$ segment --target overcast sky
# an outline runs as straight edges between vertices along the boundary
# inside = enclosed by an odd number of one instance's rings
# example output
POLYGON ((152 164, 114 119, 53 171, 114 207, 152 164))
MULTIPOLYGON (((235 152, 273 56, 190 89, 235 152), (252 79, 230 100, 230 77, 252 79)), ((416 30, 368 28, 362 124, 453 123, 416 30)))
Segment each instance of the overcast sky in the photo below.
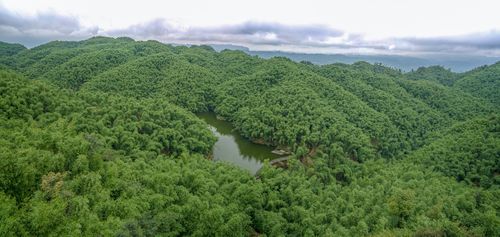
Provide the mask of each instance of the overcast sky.
POLYGON ((332 53, 366 53, 399 54, 441 53, 500 56, 500 0, 475 0, 471 1, 455 0, 392 0, 362 1, 358 0, 340 1, 332 0, 282 1, 260 0, 245 1, 229 0, 214 0, 196 1, 190 0, 168 1, 155 1, 149 0, 131 1, 77 0, 0 0, 0 41, 19 42, 31 47, 54 39, 71 40, 81 40, 95 35, 118 36, 127 36, 137 39, 155 39, 163 42, 204 44, 217 43, 243 45, 255 50, 277 50, 301 52, 332 53))

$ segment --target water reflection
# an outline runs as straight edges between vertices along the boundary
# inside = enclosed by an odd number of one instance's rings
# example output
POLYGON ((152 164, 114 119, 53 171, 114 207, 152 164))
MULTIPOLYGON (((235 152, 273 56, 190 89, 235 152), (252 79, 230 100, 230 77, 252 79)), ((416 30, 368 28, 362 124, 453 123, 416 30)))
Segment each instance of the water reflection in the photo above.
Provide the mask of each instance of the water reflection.
POLYGON ((253 143, 243 137, 233 129, 232 125, 228 122, 217 119, 215 113, 202 113, 197 115, 210 125, 210 128, 218 139, 213 148, 213 152, 214 160, 228 162, 250 171, 250 173, 254 174, 261 168, 263 160, 267 159, 271 160, 280 157, 272 153, 272 147, 253 143))

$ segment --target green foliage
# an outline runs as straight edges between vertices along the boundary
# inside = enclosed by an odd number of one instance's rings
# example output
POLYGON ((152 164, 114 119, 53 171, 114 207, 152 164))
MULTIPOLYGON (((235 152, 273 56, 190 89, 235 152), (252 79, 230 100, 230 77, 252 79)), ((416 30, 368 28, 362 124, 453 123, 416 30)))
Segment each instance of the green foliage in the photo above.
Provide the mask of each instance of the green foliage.
POLYGON ((485 187, 496 186, 500 185, 500 180, 498 176, 500 172, 500 121, 499 117, 495 116, 490 118, 479 118, 457 124, 442 134, 428 145, 411 154, 412 159, 446 175, 454 177, 459 181, 463 181, 485 187))
POLYGON ((9 65, 10 61, 9 58, 14 55, 26 49, 27 48, 20 44, 13 44, 2 42, 0 42, 0 64, 5 64, 9 65))
POLYGON ((412 71, 406 74, 406 78, 413 80, 426 80, 436 82, 446 86, 452 86, 458 78, 458 74, 454 73, 449 69, 446 69, 441 66, 431 66, 429 67, 419 67, 416 71, 412 71))
POLYGON ((454 85, 454 87, 458 88, 475 96, 481 98, 483 98, 489 101, 498 108, 500 104, 500 95, 498 92, 500 88, 500 79, 498 76, 500 72, 500 61, 492 65, 481 67, 466 73, 454 85))
POLYGON ((387 153, 403 152, 409 149, 418 147, 423 143, 428 133, 442 126, 447 123, 444 115, 434 110, 420 100, 414 97, 396 83, 394 79, 386 75, 376 74, 370 72, 366 73, 357 69, 353 70, 344 66, 330 65, 313 68, 319 73, 335 81, 345 89, 351 92, 375 110, 387 116, 388 121, 384 126, 386 130, 392 130, 385 149, 387 153))
POLYGON ((295 63, 285 58, 260 59, 238 51, 226 50, 218 53, 209 47, 174 47, 154 41, 137 42, 129 38, 94 37, 80 42, 53 42, 31 49, 1 44, 0 97, 0 236, 7 236, 383 236, 498 236, 500 227, 499 202, 500 143, 498 109, 493 96, 499 74, 496 65, 481 68, 462 74, 454 74, 439 67, 423 68, 407 74, 378 64, 372 65, 364 62, 319 66, 308 63, 295 63), (267 144, 291 149, 293 153, 286 170, 265 165, 256 178, 236 167, 208 160, 215 139, 205 123, 192 113, 212 110, 229 120, 244 137, 267 144))
POLYGON ((102 72, 125 62, 132 56, 127 51, 110 49, 112 50, 102 50, 94 52, 85 53, 72 58, 69 60, 57 66, 46 73, 42 77, 42 79, 50 80, 59 86, 65 88, 77 89, 89 79, 102 72))
POLYGON ((402 223, 412 216, 415 206, 414 200, 415 196, 414 192, 410 191, 398 190, 389 198, 388 209, 389 207, 389 213, 393 215, 396 218, 397 226, 401 227, 402 223))
POLYGON ((486 115, 491 113, 494 111, 489 104, 464 92, 453 89, 434 83, 426 81, 420 81, 398 80, 399 83, 403 88, 414 96, 420 99, 426 103, 432 108, 444 114, 454 120, 461 121, 481 115, 486 115))
POLYGON ((83 94, 84 98, 91 103, 83 113, 74 119, 76 124, 75 131, 87 134, 87 139, 103 140, 115 150, 123 151, 128 155, 146 152, 153 152, 155 156, 161 154, 178 156, 184 153, 193 153, 208 154, 215 140, 212 134, 203 122, 184 110, 163 101, 153 100, 139 100, 114 96, 108 97, 104 94, 83 94), (106 136, 114 138, 112 139, 106 138, 106 136))

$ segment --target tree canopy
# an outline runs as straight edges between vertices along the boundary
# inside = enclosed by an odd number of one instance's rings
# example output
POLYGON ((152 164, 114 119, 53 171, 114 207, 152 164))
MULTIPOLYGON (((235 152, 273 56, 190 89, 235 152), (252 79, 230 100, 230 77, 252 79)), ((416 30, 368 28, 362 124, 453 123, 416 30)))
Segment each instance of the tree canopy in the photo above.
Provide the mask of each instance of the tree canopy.
POLYGON ((295 62, 283 57, 264 59, 228 49, 218 53, 208 46, 173 46, 154 41, 135 41, 129 38, 94 37, 83 41, 55 41, 30 49, 14 44, 0 43, 0 203, 0 236, 351 236, 499 236, 500 172, 499 63, 463 73, 453 73, 440 67, 423 68, 407 73, 380 65, 366 63, 319 65, 295 62), (288 161, 288 168, 277 168, 266 163, 257 178, 234 166, 209 160, 216 138, 196 113, 211 111, 226 119, 247 139, 290 149, 293 158, 288 161))

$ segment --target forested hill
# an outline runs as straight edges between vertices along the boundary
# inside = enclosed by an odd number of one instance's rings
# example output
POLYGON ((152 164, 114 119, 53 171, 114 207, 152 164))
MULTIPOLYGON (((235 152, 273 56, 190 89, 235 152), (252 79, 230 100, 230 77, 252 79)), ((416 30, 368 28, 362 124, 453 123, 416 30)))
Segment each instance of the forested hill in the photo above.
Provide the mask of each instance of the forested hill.
POLYGON ((413 56, 401 55, 395 55, 347 54, 326 54, 300 53, 276 51, 252 51, 247 48, 230 45, 213 45, 216 49, 221 50, 221 48, 234 49, 242 50, 251 55, 257 55, 264 58, 279 57, 286 57, 298 62, 303 61, 309 61, 320 65, 336 63, 344 63, 351 64, 360 61, 364 61, 372 63, 381 63, 386 66, 393 67, 406 71, 411 71, 424 66, 440 65, 450 69, 455 72, 464 72, 479 66, 492 64, 500 60, 500 57, 481 56, 454 54, 450 54, 442 53, 417 55, 413 56))
POLYGON ((181 236, 185 235, 202 236, 499 236, 500 230, 500 96, 500 63, 463 73, 455 73, 437 66, 425 68, 406 73, 377 64, 366 63, 317 65, 306 62, 298 63, 282 57, 265 59, 230 50, 218 52, 207 46, 172 46, 153 41, 135 41, 129 38, 96 37, 77 42, 55 41, 30 49, 17 44, 0 43, 0 203, 0 236, 41 236, 181 236), (244 137, 270 145, 289 148, 293 153, 287 169, 265 166, 257 178, 236 167, 208 160, 215 140, 206 123, 195 116, 197 112, 212 111, 229 121, 244 137))

